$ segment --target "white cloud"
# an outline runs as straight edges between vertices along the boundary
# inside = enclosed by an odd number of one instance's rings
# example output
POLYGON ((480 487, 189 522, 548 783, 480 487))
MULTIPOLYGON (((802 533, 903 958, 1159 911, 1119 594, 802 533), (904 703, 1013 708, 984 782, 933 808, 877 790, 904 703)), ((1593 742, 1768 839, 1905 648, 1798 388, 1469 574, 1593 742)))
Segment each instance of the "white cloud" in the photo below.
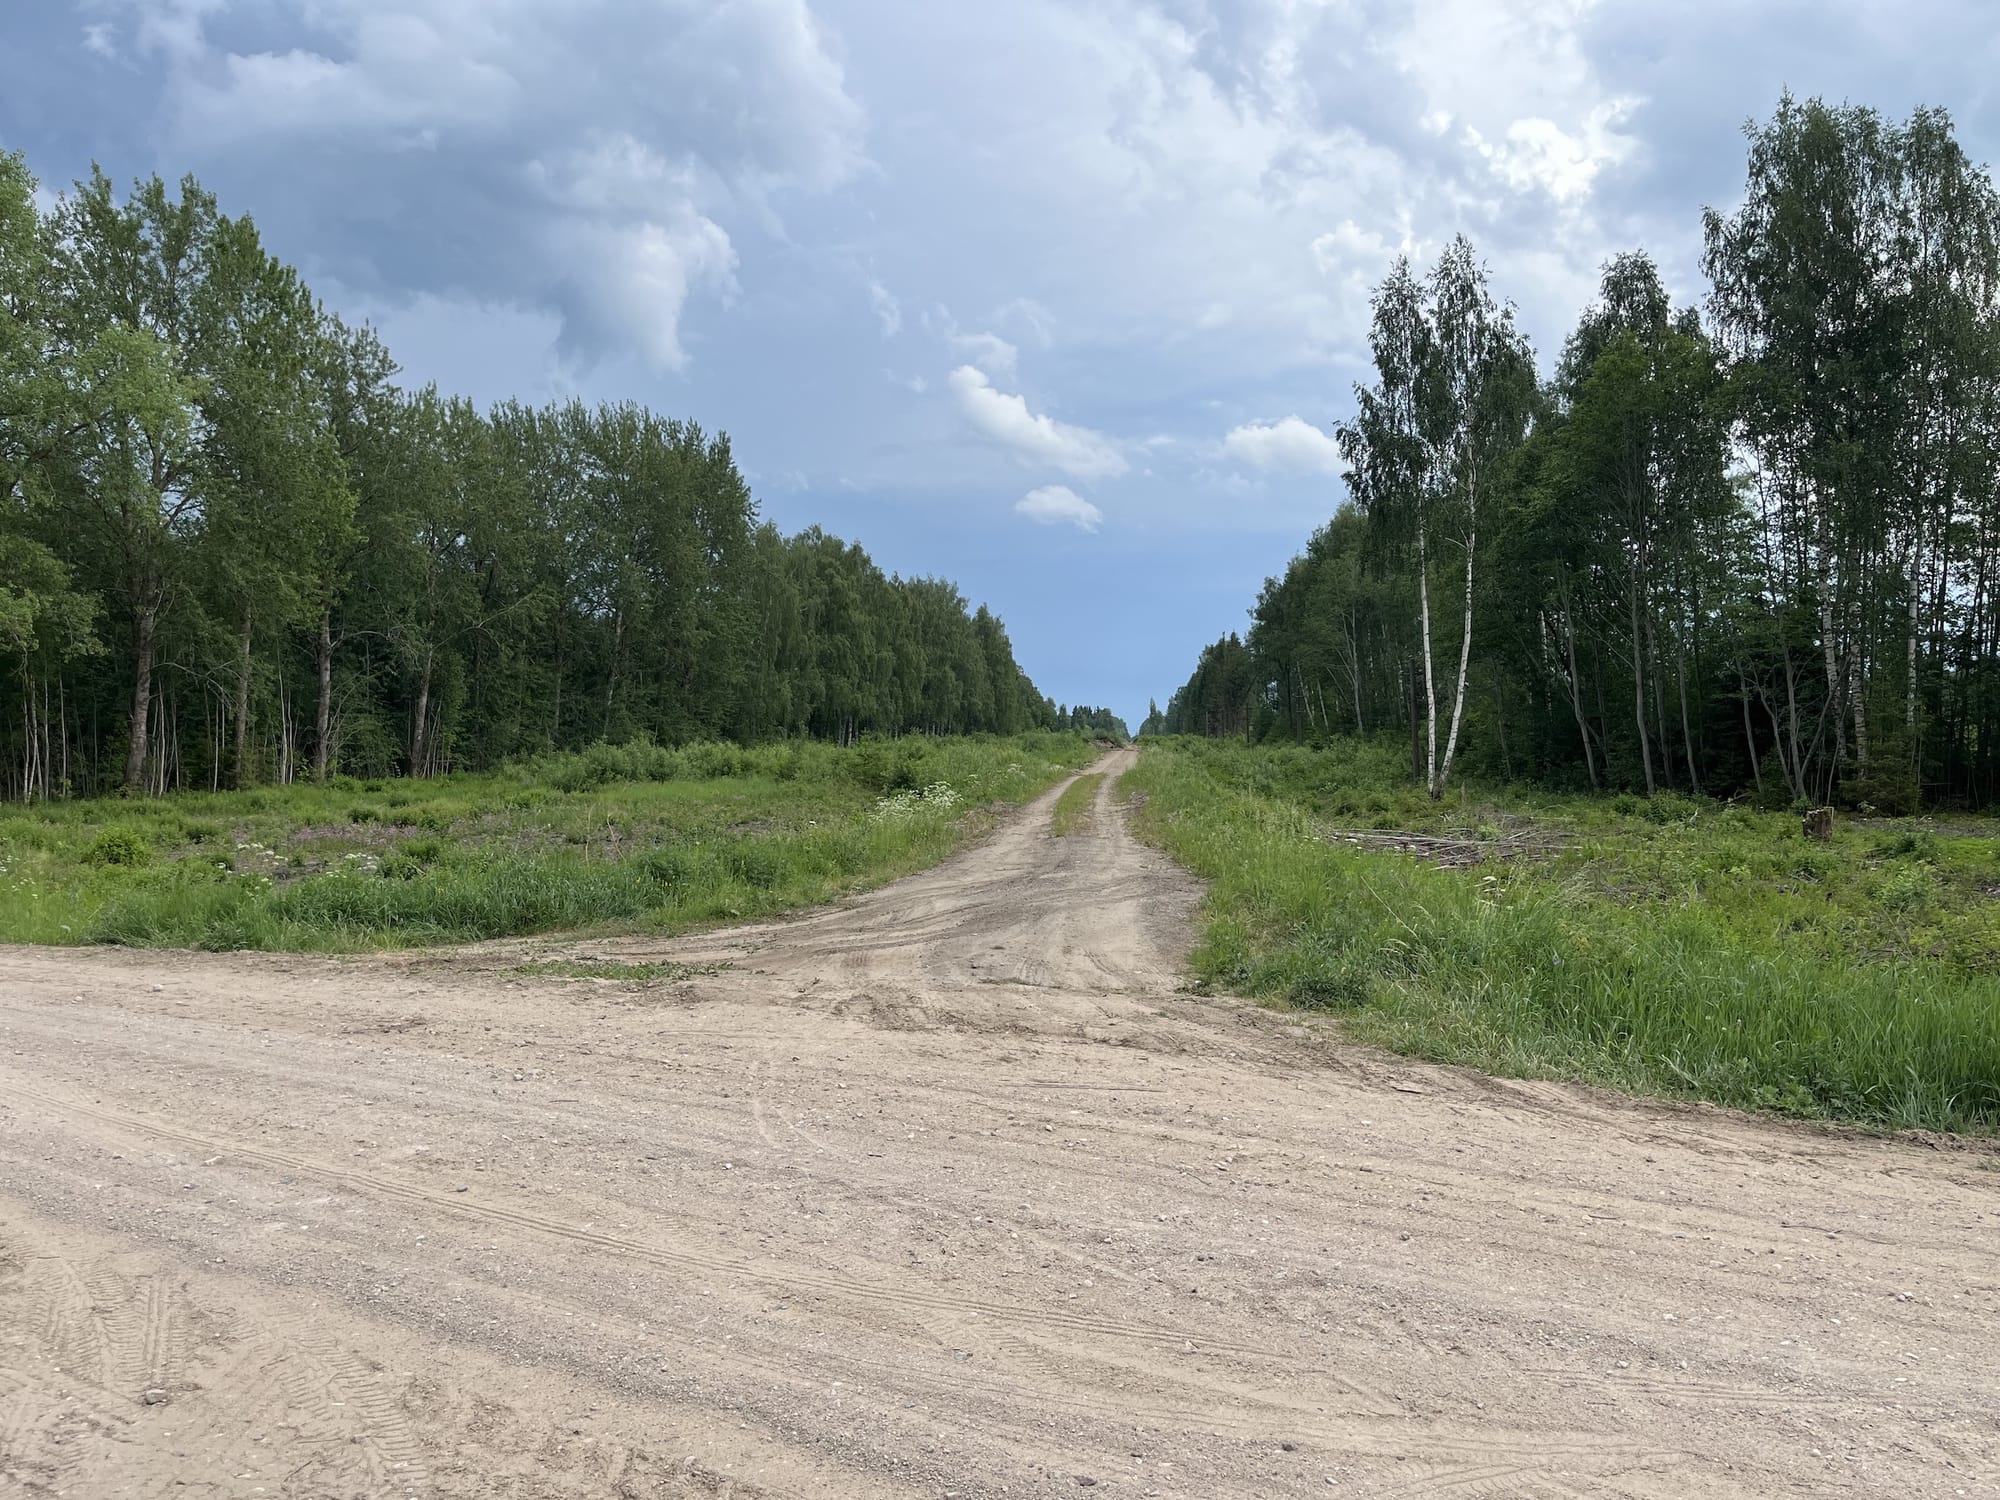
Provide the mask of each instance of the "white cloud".
POLYGON ((1277 468, 1309 473, 1338 474, 1341 470, 1341 453, 1331 434, 1293 414, 1273 423, 1248 423, 1232 429, 1225 437, 1223 447, 1231 456, 1259 468, 1277 468))
MULTIPOLYGON (((776 206, 848 186, 866 166, 863 110, 849 94, 837 48, 804 0, 654 0, 636 9, 617 0, 400 0, 91 0, 104 15, 85 43, 102 52, 122 29, 160 69, 163 149, 241 174, 260 165, 281 176, 311 161, 315 188, 287 228, 314 251, 307 272, 370 290, 547 307, 563 317, 563 349, 582 364, 633 353, 662 369, 686 367, 681 317, 693 297, 736 293, 737 235, 753 228, 786 239, 776 206)), ((896 301, 877 283, 870 296, 886 337, 901 326, 896 301)))
POLYGON ((882 337, 886 340, 895 338, 901 329, 902 317, 899 301, 877 280, 870 279, 869 290, 871 305, 880 325, 882 337))
POLYGON ((1065 486, 1053 485, 1037 488, 1024 495, 1014 506, 1015 512, 1044 525, 1071 524, 1084 531, 1095 532, 1103 520, 1100 509, 1065 486))
POLYGON ((656 368, 681 371, 688 361, 679 335, 681 312, 692 288, 699 285, 732 287, 736 256, 726 233, 711 220, 683 211, 670 224, 644 223, 579 229, 561 235, 591 272, 574 283, 571 295, 560 297, 565 313, 563 344, 572 352, 614 341, 625 342, 656 368))
POLYGON ((952 348, 991 376, 1011 376, 1016 373, 1018 351, 1015 345, 990 332, 966 334, 953 332, 949 340, 952 348))
POLYGON ((1031 412, 1022 396, 996 390, 984 372, 968 364, 953 369, 947 381, 965 417, 979 433, 1025 460, 1055 468, 1080 479, 1124 474, 1129 466, 1115 445, 1101 434, 1031 412))
POLYGON ((1517 191, 1541 189, 1562 205, 1586 198, 1601 171, 1631 156, 1635 142, 1614 130, 1630 111, 1631 100, 1610 100, 1593 110, 1574 134, 1543 117, 1518 119, 1509 124, 1504 140, 1489 143, 1475 130, 1467 129, 1467 139, 1489 163, 1495 174, 1517 191))

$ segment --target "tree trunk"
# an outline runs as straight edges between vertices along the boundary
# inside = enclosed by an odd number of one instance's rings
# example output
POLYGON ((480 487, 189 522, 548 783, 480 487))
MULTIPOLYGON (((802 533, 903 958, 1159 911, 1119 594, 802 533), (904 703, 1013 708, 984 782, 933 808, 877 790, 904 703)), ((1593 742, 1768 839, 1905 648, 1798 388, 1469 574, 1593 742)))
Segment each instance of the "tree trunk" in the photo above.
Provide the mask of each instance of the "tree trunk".
POLYGON ((1408 669, 1405 696, 1408 723, 1410 730, 1410 748, 1413 779, 1422 779, 1424 772, 1422 760, 1422 745, 1420 727, 1417 676, 1414 663, 1408 669))
POLYGON ((1431 624, 1428 595, 1427 560, 1424 530, 1419 526, 1418 542, 1421 639, 1422 646, 1425 716, 1427 739, 1425 777, 1426 790, 1433 799, 1441 797, 1442 789, 1437 780, 1436 729, 1436 697, 1432 657, 1431 624))
POLYGON ((1692 740, 1686 680, 1685 654, 1680 645, 1677 633, 1676 648, 1676 673, 1684 751, 1687 759, 1688 777, 1691 791, 1697 796, 1702 795, 1692 740))
POLYGON ((414 778, 426 775, 426 754, 428 749, 427 718, 432 676, 432 655, 427 652, 420 673, 411 738, 410 759, 410 773, 414 778))
POLYGON ((157 607, 150 604, 139 609, 135 617, 134 633, 135 658, 133 692, 130 714, 130 737, 122 784, 128 792, 143 790, 146 761, 149 748, 149 725, 157 623, 157 607))
POLYGON ((1750 691, 1747 679, 1739 663, 1739 687, 1741 695, 1744 728, 1747 750, 1756 786, 1761 795, 1763 789, 1761 769, 1755 741, 1753 721, 1750 708, 1750 691))
POLYGON ((625 627, 625 617, 622 609, 614 613, 614 638, 610 661, 605 700, 601 738, 609 740, 625 627))
POLYGON ((1795 675, 1788 643, 1784 648, 1783 657, 1787 703, 1787 715, 1790 746, 1790 759, 1795 796, 1805 798, 1807 794, 1806 768, 1799 736, 1798 708, 1795 675))
POLYGON ((252 610, 247 601, 243 610, 236 691, 233 757, 233 784, 239 791, 250 784, 249 763, 249 710, 252 655, 252 610))
POLYGON ((1565 578, 1559 585, 1559 595, 1562 605, 1562 616, 1569 673, 1569 693, 1574 717, 1579 730, 1591 785, 1594 792, 1600 787, 1589 729, 1581 702, 1580 679, 1576 653, 1573 620, 1570 612, 1567 583, 1565 578))
POLYGON ((1920 541, 1913 537, 1908 575, 1905 703, 1904 708, 1906 733, 1913 765, 1920 764, 1917 742, 1917 714, 1918 640, 1921 628, 1922 582, 1920 541))
POLYGON ((1647 795, 1651 797, 1657 792, 1645 714, 1644 651, 1640 609, 1638 571, 1635 565, 1628 586, 1634 692, 1634 723, 1638 736, 1647 795))
POLYGON ((1847 682, 1852 705, 1857 770, 1865 776, 1869 765, 1869 742, 1866 706, 1864 666, 1858 642, 1848 655, 1847 682))
POLYGON ((331 673, 332 641, 330 626, 330 609, 322 609, 315 651, 317 684, 313 775, 315 782, 323 784, 328 778, 330 766, 331 673))
POLYGON ((1657 746, 1660 752, 1660 780, 1670 791, 1676 778, 1672 768, 1671 738, 1668 733, 1664 705, 1662 658, 1657 645, 1657 630, 1649 599, 1644 618, 1647 658, 1650 669, 1654 715, 1653 723, 1657 746))
POLYGON ((1835 756, 1836 764, 1846 759, 1845 716, 1841 711, 1839 701, 1844 677, 1838 666, 1832 600, 1832 570, 1830 564, 1826 569, 1826 581, 1820 607, 1823 664, 1826 678, 1826 688, 1829 704, 1833 705, 1833 716, 1836 738, 1835 756))
POLYGON ((1432 794, 1433 800, 1440 798, 1449 779, 1461 728, 1467 686, 1473 613, 1475 553, 1477 531, 1475 526, 1466 537, 1466 554, 1462 644, 1452 719, 1444 758, 1432 794))

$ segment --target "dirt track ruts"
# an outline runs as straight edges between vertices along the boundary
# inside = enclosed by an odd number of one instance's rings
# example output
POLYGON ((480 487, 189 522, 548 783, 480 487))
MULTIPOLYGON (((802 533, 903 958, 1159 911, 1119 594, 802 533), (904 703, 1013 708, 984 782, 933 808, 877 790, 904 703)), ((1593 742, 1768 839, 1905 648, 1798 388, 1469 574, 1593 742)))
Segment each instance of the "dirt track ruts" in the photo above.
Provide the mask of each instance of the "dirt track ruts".
POLYGON ((1330 1028, 1176 989, 1197 892, 1126 831, 1112 776, 1084 833, 1048 837, 1049 796, 940 869, 805 917, 673 942, 564 942, 361 959, 0 948, 0 1496, 1030 1496, 1092 1493, 1175 1496, 1939 1496, 2000 1494, 2000 1156, 1962 1144, 1875 1140, 1543 1084, 1500 1082, 1342 1046, 1330 1028), (520 976, 525 955, 683 959, 713 971, 654 985, 520 976))

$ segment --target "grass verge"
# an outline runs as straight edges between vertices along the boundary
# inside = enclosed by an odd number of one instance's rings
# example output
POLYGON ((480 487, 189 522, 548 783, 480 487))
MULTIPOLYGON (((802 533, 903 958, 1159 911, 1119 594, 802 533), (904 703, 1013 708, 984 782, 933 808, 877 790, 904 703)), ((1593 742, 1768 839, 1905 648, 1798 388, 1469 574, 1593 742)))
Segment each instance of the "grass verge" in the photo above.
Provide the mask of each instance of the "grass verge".
POLYGON ((986 808, 1026 801, 1097 753, 1082 735, 1038 735, 767 746, 600 746, 579 754, 550 756, 487 776, 285 787, 139 801, 115 799, 0 809, 0 941, 348 951, 610 927, 661 930, 752 918, 828 899, 938 862, 987 822, 986 808))
POLYGON ((1589 1080, 1628 1090, 1884 1126, 1992 1133, 2000 1123, 2000 845, 1994 825, 1849 825, 1830 846, 1806 843, 1794 818, 1685 799, 1560 798, 1473 790, 1436 805, 1403 784, 1396 749, 1362 744, 1312 752, 1181 741, 1151 744, 1127 781, 1142 795, 1139 829, 1210 883, 1205 937, 1193 960, 1202 979, 1233 991, 1341 1011, 1354 1037, 1424 1058, 1513 1075, 1589 1080), (1463 868, 1441 868, 1422 854, 1338 842, 1329 833, 1357 826, 1414 830, 1492 846, 1494 857, 1463 868))
POLYGON ((1070 836, 1089 826, 1099 790, 1104 780, 1103 773, 1079 775, 1059 796, 1052 812, 1051 833, 1057 837, 1070 836))

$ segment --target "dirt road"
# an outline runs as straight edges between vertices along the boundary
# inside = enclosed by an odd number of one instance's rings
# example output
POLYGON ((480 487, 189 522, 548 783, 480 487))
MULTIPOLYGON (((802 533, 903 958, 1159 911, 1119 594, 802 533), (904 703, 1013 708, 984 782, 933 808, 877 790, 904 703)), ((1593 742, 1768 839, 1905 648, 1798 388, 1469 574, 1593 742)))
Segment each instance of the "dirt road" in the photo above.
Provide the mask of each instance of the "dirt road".
POLYGON ((1126 832, 1109 783, 1084 834, 1048 836, 1049 797, 950 864, 834 910, 686 942, 543 945, 535 951, 722 965, 688 980, 648 985, 522 976, 523 949, 353 960, 0 949, 0 1496, 448 1496, 1943 1496, 2000 1494, 2000 1178, 1992 1153, 1850 1138, 1550 1086, 1501 1083, 1352 1050, 1293 1018, 1174 992, 1196 892, 1126 832))

